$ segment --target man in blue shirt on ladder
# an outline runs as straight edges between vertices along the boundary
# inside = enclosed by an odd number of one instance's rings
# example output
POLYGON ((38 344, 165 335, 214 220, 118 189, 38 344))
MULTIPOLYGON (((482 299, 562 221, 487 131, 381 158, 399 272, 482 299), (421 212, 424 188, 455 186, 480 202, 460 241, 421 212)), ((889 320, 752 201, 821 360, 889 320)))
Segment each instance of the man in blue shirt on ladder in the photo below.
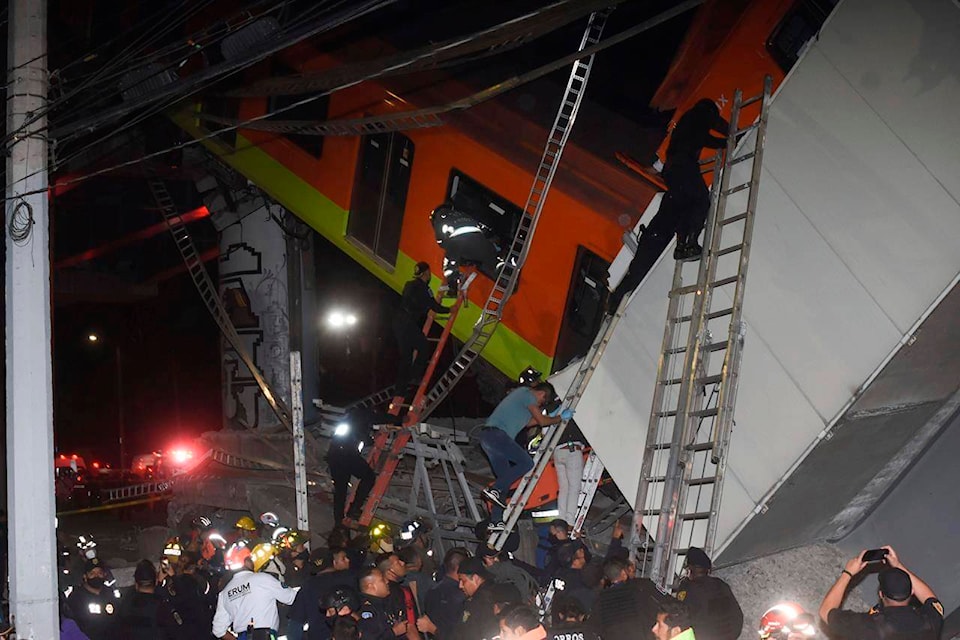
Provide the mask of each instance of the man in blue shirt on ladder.
POLYGON ((479 433, 480 444, 489 461, 496 478, 493 487, 484 490, 482 494, 494 504, 491 515, 491 531, 503 530, 504 525, 502 521, 504 509, 507 505, 508 495, 511 485, 534 466, 529 453, 514 440, 524 427, 536 425, 543 427, 554 425, 573 416, 573 410, 566 409, 554 416, 545 415, 542 408, 557 395, 552 385, 546 382, 541 382, 531 386, 523 386, 513 390, 501 401, 485 422, 479 433))

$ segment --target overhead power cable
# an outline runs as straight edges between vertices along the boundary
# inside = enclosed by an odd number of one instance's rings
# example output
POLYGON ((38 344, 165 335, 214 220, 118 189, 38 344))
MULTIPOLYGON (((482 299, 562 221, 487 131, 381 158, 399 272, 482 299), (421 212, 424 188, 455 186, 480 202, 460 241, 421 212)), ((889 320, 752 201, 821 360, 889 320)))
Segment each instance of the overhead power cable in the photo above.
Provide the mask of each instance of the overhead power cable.
POLYGON ((466 97, 438 106, 371 116, 362 118, 350 118, 321 121, 291 120, 282 121, 272 120, 252 122, 228 118, 200 112, 199 118, 204 121, 262 131, 303 135, 332 136, 355 135, 441 126, 446 123, 439 116, 465 110, 564 68, 579 58, 605 49, 658 25, 703 2, 705 0, 691 0, 582 51, 578 51, 524 73, 485 88, 466 97))
POLYGON ((322 20, 299 25, 281 39, 266 42, 254 48, 244 56, 235 60, 228 60, 210 67, 188 77, 181 81, 164 87, 152 95, 145 96, 138 100, 118 105, 68 126, 61 126, 52 130, 51 137, 57 138, 79 131, 92 132, 138 109, 175 95, 186 97, 195 92, 197 87, 213 77, 227 77, 279 51, 320 33, 328 31, 396 2, 398 0, 358 0, 347 7, 322 20))
MULTIPOLYGON (((57 184, 60 186, 68 186, 122 168, 135 165, 170 152, 200 143, 241 128, 250 128, 253 123, 261 122, 274 115, 300 107, 332 93, 379 77, 379 73, 389 73, 389 68, 365 78, 358 79, 317 95, 311 96, 267 114, 263 114, 219 129, 207 134, 131 160, 113 165, 57 184)), ((702 4, 706 0, 686 0, 680 4, 597 44, 580 50, 534 71, 541 71, 546 68, 562 67, 577 59, 594 54, 631 38, 702 4)), ((49 189, 40 189, 20 194, 22 196, 45 192, 49 189)), ((34 174, 20 179, 25 180, 34 174)))
POLYGON ((562 0, 464 37, 453 38, 443 42, 366 61, 338 65, 334 68, 305 73, 290 77, 270 78, 226 93, 237 97, 305 94, 332 88, 357 77, 363 77, 382 68, 392 68, 407 73, 434 68, 444 61, 481 52, 487 55, 496 55, 524 45, 535 39, 605 7, 618 4, 624 0, 562 0))

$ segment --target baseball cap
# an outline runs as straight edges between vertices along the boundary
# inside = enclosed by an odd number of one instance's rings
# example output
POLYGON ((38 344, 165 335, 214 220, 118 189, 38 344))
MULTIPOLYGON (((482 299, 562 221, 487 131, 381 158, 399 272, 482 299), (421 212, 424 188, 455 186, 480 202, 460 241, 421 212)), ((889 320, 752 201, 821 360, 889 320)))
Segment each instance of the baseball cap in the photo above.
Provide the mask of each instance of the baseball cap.
POLYGON ((909 575, 901 569, 897 568, 888 568, 879 573, 878 579, 880 592, 888 598, 895 601, 904 601, 909 599, 912 594, 912 584, 909 575))
POLYGON ((142 559, 136 566, 134 573, 134 581, 139 583, 144 582, 152 582, 156 580, 156 570, 152 562, 147 559, 142 559))
POLYGON ((492 578, 491 574, 487 571, 479 557, 472 557, 465 560, 460 564, 459 571, 460 574, 469 576, 471 575, 475 575, 479 576, 485 580, 491 580, 492 578))
POLYGON ((690 547, 686 557, 686 565, 700 567, 710 570, 712 567, 712 561, 702 548, 694 547, 690 547))
POLYGON ((84 573, 87 573, 91 571, 96 568, 107 569, 106 565, 98 558, 94 557, 86 561, 84 565, 84 573))

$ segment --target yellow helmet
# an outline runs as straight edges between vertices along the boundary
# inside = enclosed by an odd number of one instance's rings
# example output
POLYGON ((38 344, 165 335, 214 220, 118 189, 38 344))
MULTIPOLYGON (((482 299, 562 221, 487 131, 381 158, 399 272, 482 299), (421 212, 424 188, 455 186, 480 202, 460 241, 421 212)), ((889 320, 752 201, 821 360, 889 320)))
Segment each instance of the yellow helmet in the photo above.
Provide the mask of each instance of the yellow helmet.
POLYGON ((253 563, 254 571, 259 572, 277 553, 276 547, 270 543, 259 543, 252 550, 250 556, 253 563))
POLYGON ((178 560, 182 554, 183 548, 178 537, 172 537, 165 545, 162 555, 173 560, 178 560))
POLYGON ((247 531, 255 532, 257 529, 256 525, 252 517, 246 515, 239 518, 236 522, 234 526, 237 528, 247 531))

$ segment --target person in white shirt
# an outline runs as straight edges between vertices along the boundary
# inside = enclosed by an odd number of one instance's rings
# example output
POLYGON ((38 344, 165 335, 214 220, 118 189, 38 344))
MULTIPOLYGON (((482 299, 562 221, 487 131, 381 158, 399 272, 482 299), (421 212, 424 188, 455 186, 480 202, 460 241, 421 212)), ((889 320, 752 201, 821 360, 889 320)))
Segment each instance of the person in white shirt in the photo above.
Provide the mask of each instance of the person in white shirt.
MULTIPOLYGON (((256 572, 255 561, 251 556, 244 560, 244 568, 237 572, 219 594, 216 612, 213 619, 212 632, 215 637, 224 640, 275 640, 280 623, 277 602, 290 605, 297 595, 298 589, 284 588, 276 578, 268 574, 256 572)), ((262 567, 267 562, 261 562, 262 567)))

